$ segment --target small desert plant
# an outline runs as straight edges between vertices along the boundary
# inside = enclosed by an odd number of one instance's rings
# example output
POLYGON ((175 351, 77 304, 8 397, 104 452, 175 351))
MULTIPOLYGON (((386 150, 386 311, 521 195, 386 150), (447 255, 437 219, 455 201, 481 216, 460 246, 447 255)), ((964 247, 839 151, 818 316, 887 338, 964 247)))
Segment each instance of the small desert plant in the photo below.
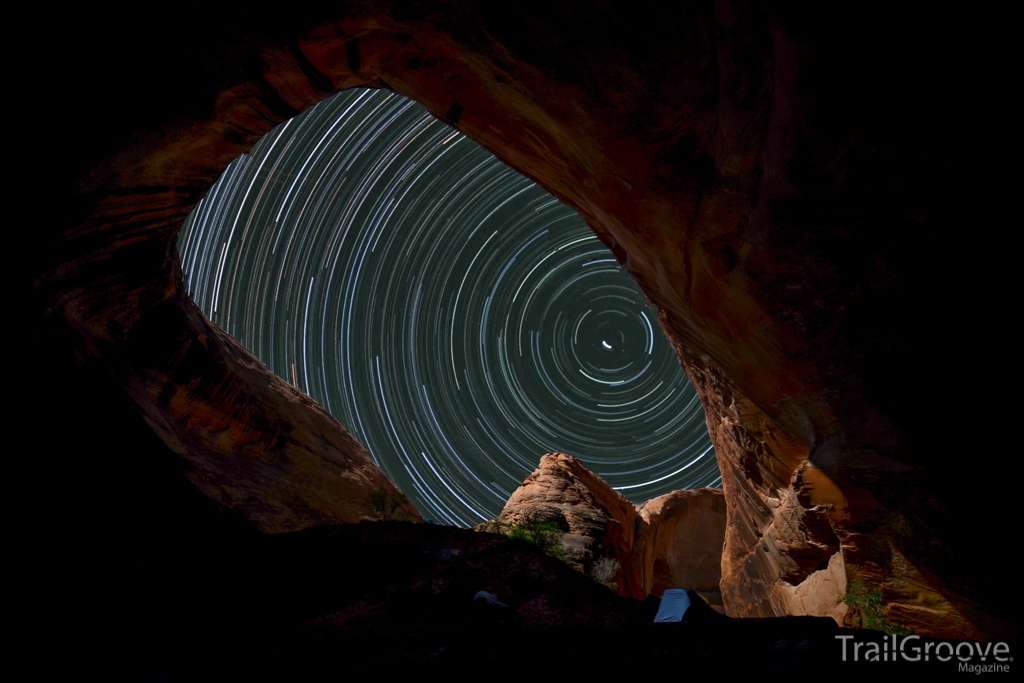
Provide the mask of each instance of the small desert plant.
POLYGON ((861 628, 882 631, 888 634, 903 635, 909 635, 912 631, 901 625, 890 621, 883 611, 881 591, 877 588, 869 591, 865 585, 859 581, 853 579, 848 586, 848 592, 843 595, 842 599, 853 611, 853 620, 856 626, 861 628))
POLYGON ((556 522, 549 520, 540 520, 530 517, 518 524, 496 520, 490 523, 490 530, 509 538, 522 540, 537 546, 547 554, 557 559, 566 560, 566 554, 559 542, 562 531, 556 522))
POLYGON ((590 576, 596 581, 607 587, 615 593, 618 589, 618 585, 615 579, 621 565, 616 559, 608 557, 599 557, 593 564, 591 568, 590 576))
POLYGON ((397 489, 390 490, 382 485, 367 495, 365 503, 370 518, 378 521, 409 520, 411 516, 406 507, 409 502, 405 494, 397 489))

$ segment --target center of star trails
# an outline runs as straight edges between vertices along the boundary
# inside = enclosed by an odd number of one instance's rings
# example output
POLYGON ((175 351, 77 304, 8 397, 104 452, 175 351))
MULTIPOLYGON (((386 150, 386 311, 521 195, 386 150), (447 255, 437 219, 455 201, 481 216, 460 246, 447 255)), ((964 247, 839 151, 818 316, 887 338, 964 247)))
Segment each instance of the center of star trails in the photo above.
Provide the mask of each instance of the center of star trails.
POLYGON ((658 312, 575 211, 416 104, 388 91, 359 89, 342 92, 276 128, 230 166, 182 225, 179 247, 187 290, 201 310, 282 378, 313 398, 365 445, 383 472, 403 490, 425 518, 465 527, 495 516, 547 451, 566 451, 637 503, 673 490, 719 485, 720 477, 701 404, 673 349, 656 324, 658 312))

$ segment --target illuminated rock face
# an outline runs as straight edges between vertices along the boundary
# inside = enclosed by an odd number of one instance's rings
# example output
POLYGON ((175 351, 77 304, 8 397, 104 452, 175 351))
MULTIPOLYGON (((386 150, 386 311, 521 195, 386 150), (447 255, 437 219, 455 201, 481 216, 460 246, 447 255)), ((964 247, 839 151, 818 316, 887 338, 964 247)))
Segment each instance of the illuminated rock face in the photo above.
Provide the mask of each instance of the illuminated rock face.
MULTIPOLYGON (((636 507, 575 458, 563 453, 549 453, 542 458, 537 469, 513 493, 499 517, 501 522, 523 526, 547 521, 554 522, 564 532, 560 539, 567 561, 580 571, 593 576, 595 562, 608 557, 618 563, 613 585, 621 595, 641 599, 653 594, 660 597, 666 588, 683 588, 718 593, 721 574, 721 563, 726 517, 724 497, 721 490, 707 489, 671 492, 636 507)), ((488 530, 490 524, 484 523, 477 528, 488 530)))
POLYGON ((661 597, 666 589, 683 587, 705 592, 716 593, 720 592, 723 544, 726 527, 726 506, 723 490, 704 488, 695 490, 674 491, 648 501, 637 510, 640 520, 634 545, 637 562, 643 570, 643 594, 661 597))
MULTIPOLYGON (((421 3, 407 9, 371 2, 327 16, 290 14, 286 19, 217 18, 139 25, 132 58, 87 63, 71 91, 92 94, 95 69, 122 69, 126 82, 94 86, 101 94, 137 90, 147 103, 111 115, 83 114, 98 130, 59 171, 54 227, 41 236, 32 284, 43 315, 69 336, 82 363, 109 371, 160 438, 192 466, 188 477, 200 490, 268 532, 357 519, 365 492, 385 481, 363 450, 329 416, 293 391, 203 318, 183 292, 174 238, 186 214, 226 165, 274 125, 340 88, 388 87, 421 103, 579 211, 662 312, 662 323, 705 404, 722 472, 728 515, 721 579, 726 611, 735 616, 808 613, 841 617, 846 578, 861 577, 882 588, 894 619, 914 615, 920 632, 940 632, 949 622, 964 637, 1007 633, 981 565, 970 555, 994 534, 970 541, 985 519, 961 501, 924 418, 938 385, 921 350, 932 343, 931 318, 948 299, 935 234, 960 225, 949 150, 935 151, 936 132, 960 109, 934 108, 938 81, 923 31, 889 16, 884 35, 870 17, 792 16, 741 3, 688 3, 641 17, 630 4, 551 3, 531 14, 511 6, 496 15, 461 4, 421 3), (164 102, 149 94, 163 85, 174 90, 164 102)), ((104 102, 84 102, 83 108, 101 112, 104 102)))
POLYGON ((358 521, 371 515, 366 496, 378 487, 395 488, 374 464, 367 450, 328 413, 305 394, 283 381, 229 336, 180 300, 171 310, 152 313, 133 327, 131 343, 162 359, 158 368, 146 368, 125 382, 126 388, 145 418, 167 444, 190 463, 189 480, 204 493, 228 509, 238 509, 254 525, 266 532, 290 531, 316 525, 358 521), (191 327, 172 331, 163 326, 186 315, 191 327), (156 331, 148 327, 153 324, 162 326, 156 331))
POLYGON ((513 493, 499 517, 502 522, 521 525, 544 521, 554 521, 565 532, 560 542, 569 562, 580 571, 591 575, 595 562, 608 557, 618 563, 614 582, 620 594, 636 598, 644 598, 642 570, 634 555, 638 516, 634 505, 586 467, 577 459, 563 453, 549 453, 542 458, 537 468, 513 493))

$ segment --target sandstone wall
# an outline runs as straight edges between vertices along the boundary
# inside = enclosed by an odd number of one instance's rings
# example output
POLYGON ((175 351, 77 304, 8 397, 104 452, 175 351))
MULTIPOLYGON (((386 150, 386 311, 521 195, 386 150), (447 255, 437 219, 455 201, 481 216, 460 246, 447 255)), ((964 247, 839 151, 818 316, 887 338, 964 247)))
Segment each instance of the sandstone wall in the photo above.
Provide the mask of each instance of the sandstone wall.
POLYGON ((665 589, 682 587, 709 593, 720 593, 723 546, 726 528, 726 503, 721 489, 706 489, 675 491, 647 501, 639 509, 640 523, 634 549, 643 570, 643 594, 661 597, 665 589))

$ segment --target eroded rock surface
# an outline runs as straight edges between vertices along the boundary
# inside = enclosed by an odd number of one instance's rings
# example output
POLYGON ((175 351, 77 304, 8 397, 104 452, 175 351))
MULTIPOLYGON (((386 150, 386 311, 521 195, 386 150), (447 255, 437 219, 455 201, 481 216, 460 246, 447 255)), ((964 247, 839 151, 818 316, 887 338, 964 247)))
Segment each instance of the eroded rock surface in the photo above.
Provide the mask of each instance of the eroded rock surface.
POLYGON ((722 489, 703 488, 695 490, 675 491, 647 501, 637 510, 640 520, 637 529, 634 552, 643 571, 643 594, 661 597, 665 589, 683 587, 706 593, 720 593, 722 551, 726 527, 726 505, 722 489))
POLYGON ((587 468, 576 457, 554 451, 542 457, 537 468, 512 495, 498 518, 501 523, 524 525, 545 521, 555 522, 564 531, 559 540, 570 564, 586 574, 593 575, 605 568, 599 562, 611 560, 617 565, 614 581, 604 581, 622 595, 642 599, 649 595, 660 596, 666 588, 685 588, 712 593, 719 592, 722 550, 726 522, 726 509, 722 492, 714 489, 673 492, 651 500, 638 508, 587 468))
POLYGON ((642 598, 642 588, 633 565, 632 553, 637 515, 633 504, 588 469, 577 459, 563 453, 550 453, 542 457, 538 467, 512 495, 498 518, 499 522, 520 525, 532 524, 543 521, 553 521, 564 533, 560 542, 570 564, 587 574, 592 573, 596 561, 605 557, 618 563, 614 581, 620 594, 642 598))
MULTIPOLYGON (((369 517, 368 494, 379 488, 396 488, 374 463, 368 451, 328 413, 305 394, 278 377, 236 341, 194 310, 180 304, 164 315, 169 319, 188 314, 195 336, 182 329, 173 334, 147 328, 152 318, 134 326, 132 343, 164 358, 160 368, 126 376, 125 386, 144 418, 167 445, 191 465, 185 476, 203 493, 229 510, 237 510, 256 527, 267 532, 293 531, 310 526, 358 521, 369 517)), ((420 517, 410 502, 406 507, 414 520, 420 517)))

